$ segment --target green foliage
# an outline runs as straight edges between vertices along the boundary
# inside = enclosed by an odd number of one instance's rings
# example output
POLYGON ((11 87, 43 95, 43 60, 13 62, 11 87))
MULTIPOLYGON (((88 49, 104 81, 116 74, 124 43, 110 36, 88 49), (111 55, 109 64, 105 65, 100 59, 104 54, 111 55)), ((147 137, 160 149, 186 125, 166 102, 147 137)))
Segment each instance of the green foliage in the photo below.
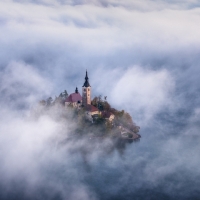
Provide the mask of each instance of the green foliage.
POLYGON ((107 120, 105 124, 106 128, 106 131, 109 132, 110 132, 113 127, 113 126, 112 122, 111 122, 107 120))
MULTIPOLYGON (((132 118, 129 113, 128 113, 123 110, 120 111, 116 109, 111 107, 111 106, 106 99, 108 97, 106 96, 105 95, 104 100, 102 100, 101 96, 96 97, 95 96, 91 103, 91 104, 98 108, 99 110, 104 111, 110 112, 114 114, 115 115, 114 124, 117 125, 121 125, 128 128, 132 131, 136 133, 139 131, 139 127, 136 126, 133 121, 132 118)), ((109 125, 106 121, 106 129, 109 130, 113 128, 113 127, 110 123, 109 125)), ((102 119, 99 118, 97 121, 98 124, 102 119)))
MULTIPOLYGON (((72 104, 69 104, 65 110, 66 114, 66 119, 69 119, 76 123, 76 128, 75 132, 79 134, 89 134, 87 133, 101 135, 108 134, 108 132, 110 136, 120 137, 121 133, 117 126, 123 126, 132 132, 136 132, 135 133, 139 132, 139 127, 136 126, 133 121, 132 118, 129 113, 128 113, 123 110, 120 111, 116 109, 111 107, 107 100, 107 96, 104 96, 104 97, 103 101, 101 96, 102 95, 94 97, 94 98, 91 102, 92 105, 96 107, 100 110, 103 111, 110 112, 115 115, 115 119, 111 122, 112 121, 107 120, 100 115, 91 116, 93 117, 93 120, 94 124, 89 121, 88 121, 85 115, 85 108, 83 107, 79 109, 74 108, 72 104)), ((62 93, 60 93, 59 97, 55 97, 55 99, 53 103, 52 104, 53 99, 50 97, 45 101, 46 100, 39 101, 40 105, 45 105, 43 109, 46 110, 50 109, 50 107, 55 109, 57 108, 56 106, 63 109, 62 106, 64 106, 65 99, 69 96, 66 90, 62 93), (45 108, 49 105, 48 109, 45 108)), ((130 133, 127 133, 128 138, 132 138, 134 134, 130 133)))
POLYGON ((129 113, 125 112, 124 110, 120 111, 118 111, 114 109, 113 108, 112 112, 115 116, 115 124, 117 125, 121 125, 127 128, 136 133, 139 132, 139 127, 136 126, 132 119, 132 118, 129 113))
POLYGON ((105 100, 102 104, 104 112, 105 111, 110 111, 111 109, 111 108, 110 104, 106 101, 105 100))
POLYGON ((98 97, 94 97, 94 98, 91 102, 92 105, 96 107, 98 106, 98 97))
POLYGON ((97 118, 93 121, 97 124, 104 124, 105 123, 105 119, 103 118, 99 115, 98 118, 97 118))
POLYGON ((103 102, 101 96, 101 95, 98 97, 94 97, 94 98, 91 102, 92 105, 96 107, 101 111, 110 111, 111 109, 111 108, 110 104, 106 101, 107 96, 103 98, 105 99, 103 102))

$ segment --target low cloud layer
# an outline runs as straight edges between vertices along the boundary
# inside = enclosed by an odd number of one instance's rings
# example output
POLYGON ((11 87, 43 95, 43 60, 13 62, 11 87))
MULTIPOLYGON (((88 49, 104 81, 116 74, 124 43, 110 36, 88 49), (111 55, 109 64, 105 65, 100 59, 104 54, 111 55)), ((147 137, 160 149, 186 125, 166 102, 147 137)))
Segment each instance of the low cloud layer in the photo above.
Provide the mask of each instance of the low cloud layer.
POLYGON ((200 199, 200 176, 198 155, 200 151, 199 144, 199 117, 200 101, 199 94, 200 90, 199 83, 199 41, 200 30, 198 26, 200 5, 198 1, 133 1, 126 0, 122 2, 115 0, 68 1, 62 0, 41 1, 3 0, 0 4, 0 89, 1 93, 0 102, 1 109, 0 116, 0 199, 59 199, 80 200, 95 199, 200 199), (112 106, 118 109, 124 109, 130 113, 134 120, 141 128, 141 142, 128 144, 122 149, 109 149, 112 143, 109 139, 102 142, 91 143, 89 139, 69 140, 77 124, 69 120, 58 120, 59 110, 48 111, 51 115, 46 114, 37 118, 34 114, 39 100, 57 96, 66 89, 69 93, 74 92, 76 85, 81 90, 86 68, 88 70, 93 96, 98 95, 107 96, 112 106))

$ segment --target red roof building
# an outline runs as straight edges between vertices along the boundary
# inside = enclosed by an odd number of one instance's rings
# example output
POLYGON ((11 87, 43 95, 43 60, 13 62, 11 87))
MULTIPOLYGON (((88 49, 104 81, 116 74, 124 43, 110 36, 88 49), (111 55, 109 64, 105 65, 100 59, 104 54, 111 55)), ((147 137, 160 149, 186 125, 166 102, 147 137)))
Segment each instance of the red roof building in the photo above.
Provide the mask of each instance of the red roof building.
POLYGON ((77 101, 81 102, 82 101, 82 97, 81 97, 80 93, 73 93, 69 95, 65 102, 74 103, 75 102, 79 102, 77 101))
POLYGON ((92 105, 87 104, 89 105, 86 106, 86 110, 92 113, 95 112, 99 112, 99 109, 92 105))
POLYGON ((73 106, 77 106, 78 103, 79 105, 82 101, 82 97, 78 91, 78 90, 76 87, 75 93, 70 94, 65 101, 65 104, 68 105, 72 104, 73 106))
POLYGON ((87 104, 86 108, 85 106, 86 111, 85 114, 86 118, 92 122, 93 122, 93 120, 92 116, 97 115, 101 114, 100 113, 99 109, 94 106, 90 104, 87 104))

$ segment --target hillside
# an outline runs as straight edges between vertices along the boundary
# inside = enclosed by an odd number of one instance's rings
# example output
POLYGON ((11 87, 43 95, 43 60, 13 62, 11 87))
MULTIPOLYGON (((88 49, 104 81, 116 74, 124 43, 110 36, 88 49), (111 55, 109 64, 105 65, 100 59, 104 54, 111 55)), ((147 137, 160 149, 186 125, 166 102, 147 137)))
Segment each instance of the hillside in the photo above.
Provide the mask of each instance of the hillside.
POLYGON ((58 120, 67 120, 72 122, 75 126, 73 133, 74 136, 87 136, 91 138, 108 138, 106 137, 113 138, 117 138, 123 140, 133 141, 134 140, 138 140, 141 136, 138 134, 140 127, 134 123, 132 118, 129 113, 123 110, 120 111, 112 107, 105 96, 103 101, 101 96, 92 98, 91 105, 85 106, 80 103, 74 106, 74 104, 65 102, 69 96, 66 90, 59 95, 59 97, 55 97, 54 101, 50 96, 47 100, 40 101, 38 107, 36 116, 39 116, 43 114, 47 114, 47 113, 58 120))

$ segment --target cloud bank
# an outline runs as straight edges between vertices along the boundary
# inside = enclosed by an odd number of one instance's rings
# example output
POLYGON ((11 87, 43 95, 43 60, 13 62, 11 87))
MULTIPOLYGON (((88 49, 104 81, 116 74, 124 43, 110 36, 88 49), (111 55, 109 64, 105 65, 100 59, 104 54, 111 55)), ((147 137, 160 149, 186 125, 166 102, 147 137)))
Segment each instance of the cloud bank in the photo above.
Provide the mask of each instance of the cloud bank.
MULTIPOLYGON (((199 83, 199 41, 200 29, 198 25, 200 19, 199 15, 200 5, 198 1, 136 1, 126 0, 122 2, 115 0, 68 1, 62 0, 41 1, 3 0, 0 4, 0 104, 1 108, 0 117, 0 199, 95 199, 200 199, 199 185, 200 176, 198 155, 200 151, 199 144, 199 112, 200 104, 199 94, 200 90, 199 83), (71 94, 77 85, 80 91, 87 68, 94 95, 108 96, 108 101, 115 107, 130 112, 135 122, 140 125, 142 138, 139 143, 126 145, 124 149, 113 149, 106 153, 112 143, 109 139, 103 142, 92 143, 86 139, 64 141, 73 133, 76 124, 68 119, 62 121, 48 115, 43 115, 38 118, 32 117, 38 101, 49 97, 57 95, 65 89, 71 94)), ((58 111, 52 111, 56 117, 58 111)))

